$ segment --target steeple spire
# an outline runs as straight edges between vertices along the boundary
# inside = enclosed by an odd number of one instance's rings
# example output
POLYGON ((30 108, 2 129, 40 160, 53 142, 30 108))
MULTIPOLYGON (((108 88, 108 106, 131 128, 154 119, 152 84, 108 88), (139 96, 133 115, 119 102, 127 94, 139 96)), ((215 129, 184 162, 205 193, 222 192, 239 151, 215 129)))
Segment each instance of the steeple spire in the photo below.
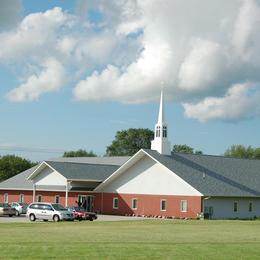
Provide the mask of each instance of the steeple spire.
POLYGON ((162 154, 169 155, 171 154, 171 145, 167 138, 168 135, 167 130, 167 125, 165 121, 164 112, 164 97, 163 88, 161 91, 160 105, 158 117, 158 121, 156 125, 155 126, 155 130, 154 139, 151 144, 151 149, 154 150, 155 150, 162 154))
POLYGON ((164 97, 163 88, 161 91, 160 105, 158 119, 158 125, 159 123, 163 124, 164 122, 164 97))

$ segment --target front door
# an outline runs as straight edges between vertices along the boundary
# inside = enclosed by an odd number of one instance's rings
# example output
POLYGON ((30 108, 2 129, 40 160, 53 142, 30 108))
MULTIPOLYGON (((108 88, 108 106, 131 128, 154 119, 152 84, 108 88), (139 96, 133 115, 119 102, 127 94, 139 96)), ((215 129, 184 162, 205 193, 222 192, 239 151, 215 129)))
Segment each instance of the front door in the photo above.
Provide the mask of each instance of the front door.
POLYGON ((78 197, 78 201, 85 210, 91 212, 93 211, 94 200, 94 196, 90 195, 79 195, 78 197))

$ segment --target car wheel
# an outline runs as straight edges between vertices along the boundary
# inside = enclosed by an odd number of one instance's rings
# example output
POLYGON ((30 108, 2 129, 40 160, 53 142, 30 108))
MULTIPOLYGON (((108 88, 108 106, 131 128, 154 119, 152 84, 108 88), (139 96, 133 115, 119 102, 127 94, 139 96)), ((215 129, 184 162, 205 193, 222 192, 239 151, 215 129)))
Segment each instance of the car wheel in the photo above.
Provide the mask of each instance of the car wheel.
POLYGON ((89 221, 93 221, 93 218, 90 218, 89 221))
POLYGON ((80 221, 82 221, 82 218, 77 219, 80 221))
POLYGON ((60 220, 59 216, 58 215, 54 215, 53 218, 54 222, 59 222, 60 220))
POLYGON ((34 214, 30 214, 29 218, 31 222, 32 221, 35 221, 36 219, 35 215, 34 214))
POLYGON ((19 211, 17 209, 15 215, 18 216, 20 215, 19 211))

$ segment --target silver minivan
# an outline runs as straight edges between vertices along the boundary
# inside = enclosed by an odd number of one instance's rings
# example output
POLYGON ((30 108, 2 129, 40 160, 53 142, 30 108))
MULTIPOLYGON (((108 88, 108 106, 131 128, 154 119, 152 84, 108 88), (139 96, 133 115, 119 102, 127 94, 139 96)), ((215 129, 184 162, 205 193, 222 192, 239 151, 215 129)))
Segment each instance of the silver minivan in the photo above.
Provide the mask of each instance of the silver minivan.
POLYGON ((69 220, 73 221, 74 219, 74 215, 61 205, 54 203, 47 203, 39 202, 37 203, 32 203, 28 206, 27 213, 28 214, 26 214, 30 221, 35 221, 36 219, 40 219, 45 221, 52 220, 56 222, 57 222, 61 220, 69 220))

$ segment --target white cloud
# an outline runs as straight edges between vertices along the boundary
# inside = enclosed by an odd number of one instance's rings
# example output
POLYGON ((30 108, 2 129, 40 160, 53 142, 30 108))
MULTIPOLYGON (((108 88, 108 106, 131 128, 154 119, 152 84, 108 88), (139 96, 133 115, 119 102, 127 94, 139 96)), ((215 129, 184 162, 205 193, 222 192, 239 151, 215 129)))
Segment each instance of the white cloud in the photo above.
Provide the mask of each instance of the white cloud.
POLYGON ((59 90, 65 83, 65 72, 62 64, 53 58, 48 58, 42 65, 42 70, 37 74, 32 75, 27 78, 26 81, 16 88, 10 91, 7 95, 7 100, 14 102, 21 102, 28 101, 37 100, 42 93, 45 93, 59 90))
MULTIPOLYGON (((221 0, 212 1, 204 0, 170 0, 160 1, 129 0, 93 1, 78 0, 77 5, 76 15, 65 12, 60 8, 54 8, 45 12, 30 14, 23 19, 16 29, 0 33, 0 63, 27 68, 32 68, 40 69, 46 57, 53 57, 67 71, 69 76, 66 80, 74 84, 73 94, 76 100, 83 101, 94 101, 111 100, 126 103, 137 103, 157 100, 162 80, 167 95, 170 99, 192 105, 195 100, 199 104, 208 99, 223 100, 223 95, 232 96, 229 92, 231 86, 246 82, 260 82, 260 29, 260 0, 235 0, 231 1, 221 0), (91 9, 96 14, 95 19, 88 14, 91 9)), ((26 94, 22 100, 33 100, 39 98, 44 92, 41 87, 37 95, 26 94)), ((24 85, 34 73, 29 69, 25 69, 21 73, 26 79, 24 85)), ((245 114, 249 114, 244 105, 245 114)), ((240 116, 245 116, 241 110, 240 116)), ((9 100, 19 101, 18 98, 9 100)), ((217 118, 226 118, 222 115, 217 118)), ((233 117, 227 115, 226 119, 233 117)), ((21 86, 12 91, 20 89, 21 86)))
POLYGON ((224 65, 225 56, 221 47, 219 43, 213 42, 207 40, 195 39, 192 45, 192 50, 188 53, 180 67, 179 76, 179 86, 180 88, 188 91, 199 90, 211 87, 211 84, 218 80, 221 75, 220 74, 224 65))
POLYGON ((184 103, 183 106, 185 110, 185 115, 189 118, 197 119, 202 122, 205 122, 209 120, 214 120, 218 119, 227 121, 231 121, 238 120, 242 118, 247 118, 255 115, 259 115, 260 109, 260 102, 259 104, 260 96, 260 90, 257 90, 254 86, 254 84, 247 83, 243 84, 238 84, 234 85, 228 89, 227 93, 222 97, 208 97, 201 101, 195 104, 193 103, 184 103))
POLYGON ((61 30, 64 23, 67 27, 70 20, 70 16, 62 12, 61 8, 56 7, 43 13, 36 13, 30 14, 24 18, 16 29, 8 32, 1 33, 0 36, 1 47, 0 52, 0 62, 5 62, 14 63, 20 60, 30 61, 30 55, 34 59, 41 59, 52 51, 53 47, 56 41, 59 37, 58 30, 61 30))
POLYGON ((0 3, 0 31, 9 29, 16 25, 20 18, 20 14, 22 7, 21 0, 1 0, 0 3))

